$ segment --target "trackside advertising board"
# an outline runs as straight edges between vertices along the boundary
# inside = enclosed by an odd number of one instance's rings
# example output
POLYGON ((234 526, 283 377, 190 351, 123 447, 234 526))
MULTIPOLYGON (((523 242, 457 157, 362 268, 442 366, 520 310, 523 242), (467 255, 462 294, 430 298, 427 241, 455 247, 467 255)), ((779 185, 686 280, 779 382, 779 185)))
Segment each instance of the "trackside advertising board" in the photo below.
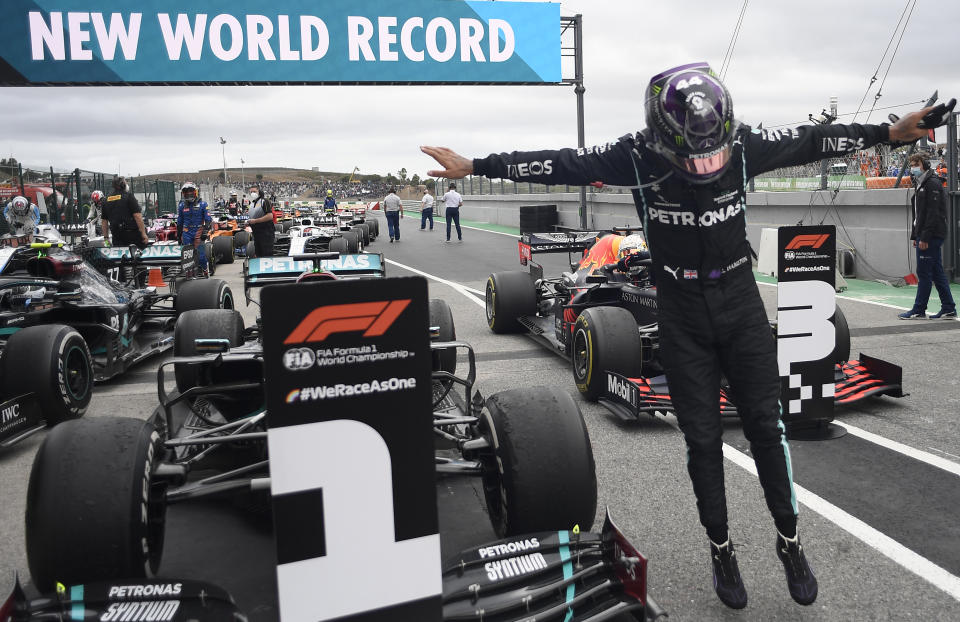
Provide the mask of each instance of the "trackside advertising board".
POLYGON ((486 84, 541 84, 561 82, 560 11, 559 3, 442 0, 276 0, 267 4, 258 0, 198 2, 178 0, 3 0, 3 18, 0 22, 0 85, 292 84, 404 84, 427 83, 486 84))
POLYGON ((263 329, 271 484, 278 563, 277 574, 280 614, 285 622, 404 620, 441 621, 441 568, 436 499, 427 290, 426 280, 418 277, 269 286, 262 291, 263 329))
POLYGON ((781 401, 783 421, 789 423, 818 420, 831 421, 833 417, 835 381, 832 354, 836 345, 836 333, 833 321, 835 310, 836 231, 834 226, 780 227, 778 233, 778 364, 781 381, 781 401))

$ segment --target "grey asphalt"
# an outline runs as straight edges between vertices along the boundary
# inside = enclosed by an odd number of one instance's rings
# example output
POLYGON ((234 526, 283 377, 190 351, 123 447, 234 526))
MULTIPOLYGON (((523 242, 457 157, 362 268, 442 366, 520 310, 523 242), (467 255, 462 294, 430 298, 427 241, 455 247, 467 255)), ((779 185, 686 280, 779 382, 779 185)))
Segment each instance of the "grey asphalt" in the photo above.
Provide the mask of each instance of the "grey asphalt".
MULTIPOLYGON (((732 462, 724 463, 731 526, 751 604, 739 613, 725 608, 712 593, 706 541, 697 519, 693 494, 687 477, 683 440, 670 419, 653 417, 624 424, 601 407, 578 397, 567 363, 524 336, 494 336, 486 326, 480 298, 438 281, 430 281, 431 296, 445 298, 453 309, 459 338, 470 342, 478 353, 479 383, 484 395, 515 387, 553 385, 571 391, 585 416, 596 456, 601 505, 597 527, 605 506, 637 547, 650 559, 649 591, 675 620, 872 620, 898 618, 960 620, 959 600, 882 554, 857 533, 849 533, 824 516, 802 506, 800 528, 809 558, 820 581, 820 597, 812 607, 799 607, 789 597, 773 545, 775 534, 756 478, 732 462)), ((959 477, 850 434, 836 441, 792 442, 796 482, 955 577, 960 574, 960 542, 956 518, 960 505, 959 477)), ((837 412, 837 420, 956 463, 960 462, 960 389, 956 377, 960 323, 944 322, 942 330, 896 320, 894 309, 840 299, 853 334, 852 353, 863 352, 903 366, 906 399, 877 398, 837 412)), ((272 619, 269 529, 218 505, 173 508, 162 573, 200 576, 209 569, 213 579, 236 591, 257 619, 272 619), (217 536, 247 534, 250 542, 231 541, 217 546, 217 536)), ((401 243, 388 245, 385 234, 370 249, 385 252, 389 260, 480 291, 491 271, 519 269, 515 237, 465 229, 463 243, 443 244, 441 231, 419 233, 412 219, 403 219, 401 243)), ((23 506, 31 461, 43 433, 0 455, 0 573, 9 568, 27 574, 23 542, 23 506)), ((442 480, 438 488, 444 554, 491 537, 478 488, 459 481, 442 480)), ((88 416, 119 415, 147 417, 156 403, 154 361, 143 364, 122 379, 98 387, 88 416)), ((726 426, 725 441, 747 452, 738 424, 726 426)), ((219 271, 240 295, 239 263, 219 271)), ((546 274, 555 274, 565 264, 565 256, 550 256, 546 274)), ((775 306, 775 288, 760 286, 771 315, 775 306)), ((387 269, 391 277, 411 274, 394 264, 387 269)), ((242 310, 249 320, 256 314, 253 308, 242 310)))

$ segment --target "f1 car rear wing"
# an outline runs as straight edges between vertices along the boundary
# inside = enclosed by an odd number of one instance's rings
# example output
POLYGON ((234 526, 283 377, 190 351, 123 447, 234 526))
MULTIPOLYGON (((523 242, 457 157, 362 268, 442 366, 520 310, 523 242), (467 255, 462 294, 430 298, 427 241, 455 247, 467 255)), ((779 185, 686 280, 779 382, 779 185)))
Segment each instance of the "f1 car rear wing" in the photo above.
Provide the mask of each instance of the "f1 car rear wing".
POLYGON ((633 613, 650 622, 665 617, 666 613, 647 595, 647 561, 629 542, 612 521, 608 510, 601 534, 581 532, 577 526, 573 530, 529 534, 486 544, 463 551, 443 571, 443 620, 498 622, 518 620, 575 620, 579 622, 598 622, 633 613))
MULTIPOLYGON (((189 256, 190 260, 193 261, 194 248, 190 246, 186 247, 176 243, 164 243, 160 242, 146 247, 138 252, 137 262, 147 266, 159 266, 163 267, 178 266, 184 261, 185 256, 189 256)), ((123 263, 128 263, 131 257, 131 249, 127 247, 101 247, 96 249, 100 257, 108 262, 123 263)))
POLYGON ((244 288, 248 303, 250 302, 249 289, 277 284, 297 283, 304 274, 319 271, 330 273, 339 278, 383 278, 386 274, 386 266, 382 253, 341 254, 334 252, 309 255, 297 255, 285 257, 275 257, 253 258, 245 261, 243 269, 244 288))

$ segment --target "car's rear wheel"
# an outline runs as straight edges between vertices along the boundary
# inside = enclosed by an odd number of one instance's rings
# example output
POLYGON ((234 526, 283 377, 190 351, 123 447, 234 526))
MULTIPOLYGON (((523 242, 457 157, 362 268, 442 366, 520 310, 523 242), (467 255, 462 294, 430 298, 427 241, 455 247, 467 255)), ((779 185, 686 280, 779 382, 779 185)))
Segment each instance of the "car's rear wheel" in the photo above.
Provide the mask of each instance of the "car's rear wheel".
POLYGON ((233 264, 235 256, 234 252, 234 244, 231 236, 216 236, 212 241, 213 253, 216 259, 216 263, 221 264, 233 264))
POLYGON ((578 406, 566 391, 553 387, 537 387, 504 391, 489 397, 482 415, 479 429, 491 445, 483 460, 483 484, 487 507, 494 530, 501 537, 539 531, 568 530, 577 525, 586 532, 592 525, 597 507, 597 487, 594 457, 587 430, 578 406))
POLYGON ((52 430, 41 445, 33 464, 28 487, 26 511, 26 550, 31 575, 36 586, 43 592, 52 591, 58 581, 68 585, 107 580, 144 577, 156 573, 162 554, 165 510, 163 485, 154 480, 153 471, 162 449, 159 436, 149 422, 131 418, 98 417, 66 422, 52 430))
POLYGON ((255 244, 252 240, 246 244, 246 250, 247 258, 256 258, 255 244))
POLYGON ((527 273, 518 271, 492 273, 486 283, 485 300, 486 318, 490 329, 496 333, 505 333, 516 332, 522 329, 522 325, 517 321, 519 317, 534 315, 536 311, 536 287, 527 273))
POLYGON ((342 237, 347 243, 349 253, 356 253, 360 252, 360 242, 358 232, 351 230, 342 232, 342 237))
MULTIPOLYGON (((430 299, 429 304, 430 328, 437 328, 437 336, 435 341, 442 342, 456 341, 456 333, 453 315, 449 306, 443 299, 430 299)), ((431 354, 433 371, 443 371, 454 375, 457 365, 457 351, 455 347, 447 350, 434 350, 431 354)), ((446 396, 455 383, 450 379, 434 379, 432 384, 433 396, 433 403, 435 408, 446 396)))
POLYGON ((179 286, 174 304, 176 312, 181 313, 187 311, 201 309, 233 309, 235 305, 231 289, 225 282, 219 279, 200 279, 186 281, 179 286))
POLYGON ((42 325, 22 329, 11 335, 6 343, 3 354, 3 395, 8 398, 28 393, 35 395, 48 426, 52 427, 66 420, 81 417, 86 411, 92 397, 94 376, 89 349, 83 337, 73 328, 63 325, 42 325))
POLYGON ((365 221, 371 228, 372 238, 376 239, 375 238, 379 236, 379 222, 375 216, 370 219, 365 221))
POLYGON ((359 240, 364 247, 369 245, 370 241, 369 234, 369 230, 365 226, 361 225, 356 225, 351 228, 351 230, 357 233, 359 240))
POLYGON ((571 363, 574 378, 578 389, 587 400, 596 401, 603 392, 607 381, 605 372, 614 372, 629 378, 639 377, 642 373, 642 346, 636 322, 631 312, 619 307, 594 307, 585 310, 578 316, 573 330, 571 363))
POLYGON ((241 248, 246 246, 250 240, 250 234, 246 231, 237 231, 234 235, 234 244, 235 248, 241 248))
POLYGON ((339 238, 335 238, 330 241, 328 249, 331 252, 337 252, 343 254, 349 253, 349 244, 344 238, 340 237, 339 238))

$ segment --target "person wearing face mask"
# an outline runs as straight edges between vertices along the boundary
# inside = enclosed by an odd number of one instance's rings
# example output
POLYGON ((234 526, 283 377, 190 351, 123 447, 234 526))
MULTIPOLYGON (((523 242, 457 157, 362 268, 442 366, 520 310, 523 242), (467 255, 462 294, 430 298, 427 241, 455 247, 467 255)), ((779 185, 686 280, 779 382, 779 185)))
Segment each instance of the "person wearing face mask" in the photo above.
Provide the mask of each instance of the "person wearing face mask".
POLYGON ((270 203, 262 195, 259 186, 252 186, 249 190, 250 203, 248 213, 249 218, 247 222, 251 228, 257 257, 269 257, 273 255, 273 250, 275 235, 274 215, 270 203))
POLYGON ((913 225, 910 238, 916 248, 918 288, 914 304, 910 310, 898 315, 901 320, 927 319, 926 309, 932 287, 935 286, 940 298, 941 310, 929 317, 933 319, 957 319, 956 307, 943 266, 941 249, 947 231, 946 210, 946 197, 938 176, 932 171, 926 158, 921 154, 914 154, 909 159, 909 170, 915 189, 912 200, 913 206, 913 225))

